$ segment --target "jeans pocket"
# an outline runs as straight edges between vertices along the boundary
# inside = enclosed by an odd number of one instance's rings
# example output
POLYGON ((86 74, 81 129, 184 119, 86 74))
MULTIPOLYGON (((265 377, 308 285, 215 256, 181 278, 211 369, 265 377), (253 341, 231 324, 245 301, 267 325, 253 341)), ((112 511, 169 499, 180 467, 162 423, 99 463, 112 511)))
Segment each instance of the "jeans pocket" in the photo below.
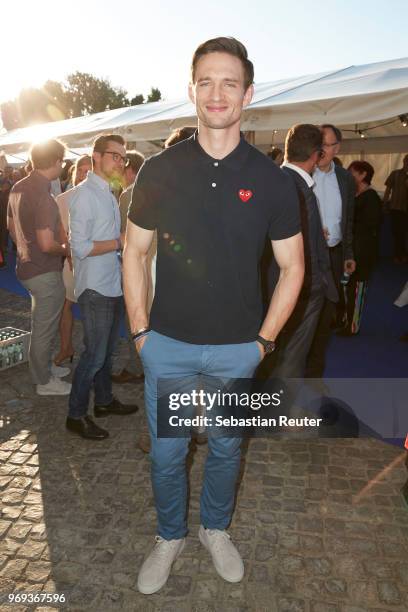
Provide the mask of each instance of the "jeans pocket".
POLYGON ((258 364, 262 361, 264 357, 264 353, 262 352, 261 354, 261 350, 257 341, 255 341, 254 340, 253 345, 255 348, 256 349, 257 361, 258 364))
POLYGON ((142 347, 139 352, 139 357, 142 358, 144 357, 146 345, 148 344, 151 337, 151 331, 149 331, 146 335, 145 340, 142 347))

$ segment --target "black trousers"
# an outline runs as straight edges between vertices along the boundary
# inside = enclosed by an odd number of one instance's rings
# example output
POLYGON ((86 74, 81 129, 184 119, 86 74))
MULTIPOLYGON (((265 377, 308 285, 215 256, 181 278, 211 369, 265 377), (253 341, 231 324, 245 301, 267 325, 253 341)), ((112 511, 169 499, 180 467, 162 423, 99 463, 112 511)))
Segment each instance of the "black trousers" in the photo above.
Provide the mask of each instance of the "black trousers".
POLYGON ((319 320, 320 314, 326 299, 321 291, 310 295, 308 299, 299 301, 292 315, 280 336, 281 343, 279 345, 276 365, 273 371, 274 376, 285 378, 302 378, 305 376, 307 359, 314 337, 319 320))
POLYGON ((390 210, 391 220, 391 224, 393 239, 394 258, 404 258, 407 254, 408 221, 408 212, 397 210, 390 210))
POLYGON ((279 335, 276 351, 263 359, 256 373, 257 378, 268 378, 272 377, 287 378, 301 378, 305 377, 306 361, 314 336, 325 298, 321 290, 300 298, 292 314, 284 328, 279 335))
MULTIPOLYGON (((332 324, 336 311, 339 307, 337 304, 325 298, 310 350, 306 362, 306 372, 305 376, 309 378, 322 378, 324 373, 326 352, 332 333, 332 324)), ((340 296, 342 296, 344 305, 344 295, 340 281, 343 271, 344 266, 342 245, 340 244, 335 247, 329 249, 331 268, 334 280, 340 296)))

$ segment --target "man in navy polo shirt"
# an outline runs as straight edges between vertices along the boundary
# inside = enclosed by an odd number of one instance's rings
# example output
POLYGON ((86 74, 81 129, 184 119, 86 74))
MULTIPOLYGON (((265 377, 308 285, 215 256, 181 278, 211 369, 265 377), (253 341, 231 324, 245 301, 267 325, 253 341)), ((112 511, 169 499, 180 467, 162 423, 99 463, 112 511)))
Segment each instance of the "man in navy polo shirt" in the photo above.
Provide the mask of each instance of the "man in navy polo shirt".
MULTIPOLYGON (((183 549, 187 532, 186 514, 187 484, 185 460, 188 449, 188 438, 157 438, 157 381, 161 378, 180 378, 201 375, 228 378, 251 377, 266 351, 273 350, 275 338, 293 310, 303 281, 304 263, 297 194, 292 181, 267 157, 248 144, 240 134, 240 121, 243 108, 250 103, 253 93, 253 66, 243 45, 235 39, 223 37, 207 41, 199 46, 193 57, 189 94, 198 114, 198 130, 192 137, 147 160, 142 167, 137 178, 129 211, 124 258, 124 290, 131 328, 145 371, 145 401, 151 439, 152 484, 158 517, 158 533, 155 546, 140 570, 137 588, 146 595, 156 592, 166 583, 173 562, 183 549), (275 257, 280 267, 280 278, 264 322, 258 268, 266 238, 271 240, 275 257), (155 228, 158 236, 156 291, 149 322, 146 310, 147 274, 147 254, 155 228)), ((201 500, 199 539, 211 554, 217 572, 227 581, 239 582, 245 573, 242 561, 226 530, 231 519, 240 460, 240 439, 209 436, 207 457, 201 500)))

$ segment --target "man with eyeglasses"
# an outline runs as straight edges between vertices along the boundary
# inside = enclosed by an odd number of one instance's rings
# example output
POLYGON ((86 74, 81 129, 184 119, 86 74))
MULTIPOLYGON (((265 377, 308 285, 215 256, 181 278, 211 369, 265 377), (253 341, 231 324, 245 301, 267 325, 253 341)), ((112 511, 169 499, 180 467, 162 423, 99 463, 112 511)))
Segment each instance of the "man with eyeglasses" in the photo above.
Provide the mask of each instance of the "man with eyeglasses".
POLYGON ((307 362, 307 377, 312 378, 322 378, 325 367, 325 355, 332 331, 334 321, 340 326, 340 319, 344 310, 344 300, 342 287, 340 281, 344 273, 351 275, 355 269, 355 264, 352 245, 353 237, 354 198, 355 189, 353 178, 349 172, 340 166, 334 163, 333 158, 339 154, 342 137, 341 131, 335 126, 330 124, 323 124, 321 128, 323 139, 322 147, 324 154, 318 163, 313 175, 314 189, 318 204, 329 252, 331 269, 339 297, 336 313, 336 302, 326 297, 307 362))
POLYGON ((94 415, 98 418, 113 414, 126 415, 138 411, 137 405, 124 405, 112 395, 111 368, 111 357, 118 337, 120 321, 123 313, 123 302, 119 253, 121 247, 120 230, 120 214, 117 201, 112 191, 122 180, 127 159, 124 139, 120 135, 110 134, 95 138, 92 155, 92 171, 88 172, 87 178, 77 187, 69 206, 69 218, 70 240, 73 259, 75 294, 81 309, 85 347, 73 376, 66 428, 82 437, 95 440, 106 438, 109 432, 98 426, 87 414, 91 388, 95 391, 94 415))

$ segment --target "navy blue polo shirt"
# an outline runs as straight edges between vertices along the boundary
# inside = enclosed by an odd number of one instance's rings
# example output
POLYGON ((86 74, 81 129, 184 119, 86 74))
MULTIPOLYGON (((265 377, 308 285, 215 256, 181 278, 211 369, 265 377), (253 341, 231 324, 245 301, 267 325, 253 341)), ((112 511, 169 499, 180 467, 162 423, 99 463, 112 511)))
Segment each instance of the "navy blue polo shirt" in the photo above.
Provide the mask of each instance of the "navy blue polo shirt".
POLYGON ((262 323, 262 304, 259 271, 259 262, 267 239, 283 240, 300 232, 299 204, 293 181, 276 166, 272 160, 247 143, 242 136, 238 146, 225 158, 218 160, 208 155, 198 143, 197 133, 189 139, 173 146, 145 161, 137 177, 128 214, 130 221, 142 228, 150 230, 157 229, 158 245, 155 294, 150 317, 150 325, 155 331, 178 340, 196 344, 233 344, 254 341, 262 323))

